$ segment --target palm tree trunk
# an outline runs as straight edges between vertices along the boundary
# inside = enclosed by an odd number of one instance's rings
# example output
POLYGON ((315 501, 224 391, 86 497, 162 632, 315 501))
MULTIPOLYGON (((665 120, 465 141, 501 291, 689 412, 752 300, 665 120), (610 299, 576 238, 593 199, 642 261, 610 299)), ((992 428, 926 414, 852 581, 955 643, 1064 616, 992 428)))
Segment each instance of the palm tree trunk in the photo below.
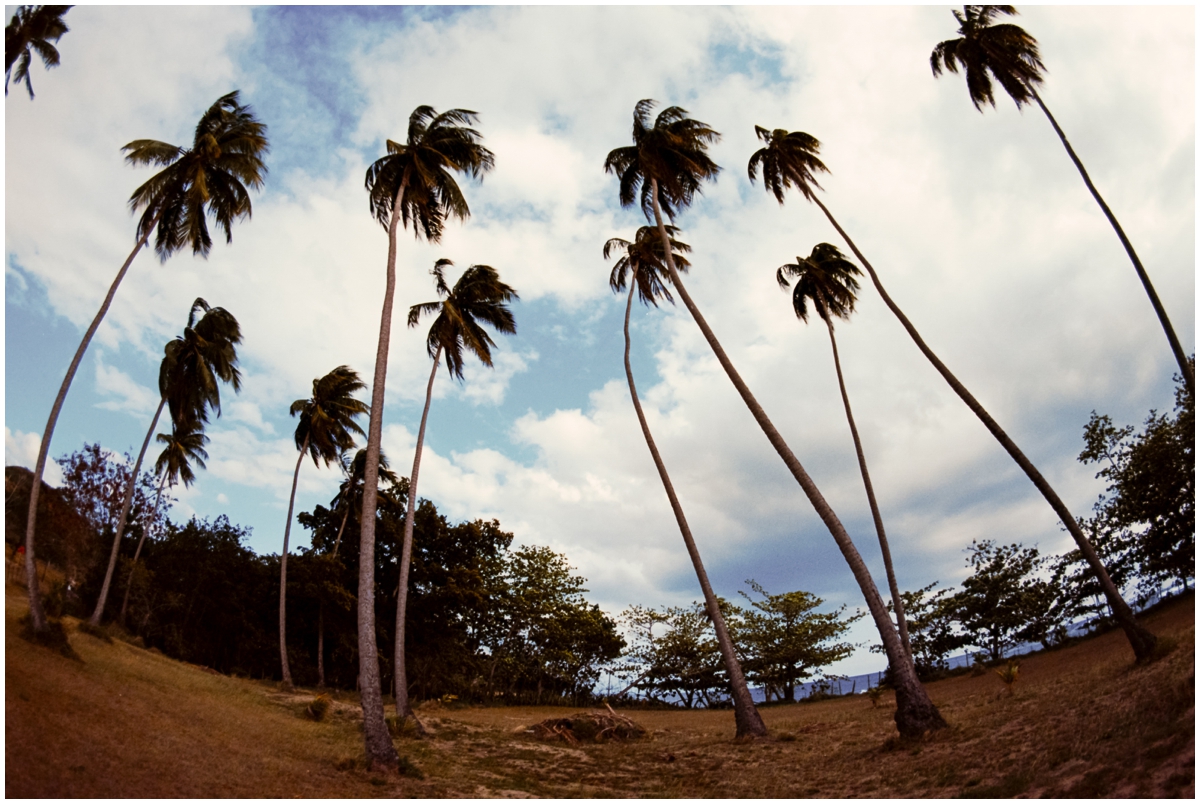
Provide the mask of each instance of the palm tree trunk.
POLYGON ((293 483, 290 497, 281 557, 281 572, 279 606, 279 633, 282 675, 282 681, 285 688, 289 690, 294 689, 288 658, 286 640, 286 596, 287 562, 289 544, 290 528, 294 507, 294 502, 298 481, 298 474, 309 445, 309 437, 306 436, 300 451, 294 472, 293 483))
POLYGON ((405 657, 406 619, 408 583, 410 569, 419 471, 428 416, 434 382, 439 365, 442 349, 440 345, 434 355, 432 368, 427 386, 427 392, 416 443, 414 459, 410 480, 404 527, 397 599, 396 634, 394 649, 394 694, 397 718, 413 718, 419 733, 424 734, 424 728, 412 712, 408 695, 408 684, 405 657))
POLYGON ((1006 433, 924 342, 912 324, 886 292, 873 268, 822 202, 814 196, 812 198, 866 269, 885 303, 897 318, 923 354, 1023 470, 1049 503, 1071 535, 1100 583, 1108 602, 1127 637, 1138 661, 1145 660, 1152 655, 1156 641, 1155 636, 1136 622, 1132 611, 1123 599, 1091 544, 1084 534, 1077 521, 1043 476, 1006 433))
POLYGON ((729 677, 735 711, 736 737, 764 737, 768 731, 753 701, 726 625, 689 526, 643 412, 631 368, 629 321, 636 281, 631 283, 624 324, 625 349, 624 364, 632 400, 644 437, 665 490, 703 592, 706 608, 713 625, 724 664, 729 677))
POLYGON ((1030 85, 1029 90, 1060 138, 1068 154, 1078 170, 1091 194, 1100 207, 1119 238, 1129 257, 1142 284, 1158 318, 1187 385, 1189 393, 1194 393, 1194 372, 1181 345, 1165 309, 1132 245, 1112 212, 1095 187, 1081 161, 1074 151, 1063 131, 1036 91, 1030 85))
POLYGON ((138 542, 133 559, 131 563, 129 580, 127 582, 119 617, 119 621, 124 625, 125 621, 134 568, 135 568, 150 528, 156 520, 157 511, 162 497, 162 492, 168 473, 164 472, 159 484, 153 509, 148 522, 143 528, 143 532, 138 542))
POLYGON ((119 286, 133 260, 145 244, 158 221, 156 216, 143 237, 139 239, 116 276, 98 312, 85 334, 74 356, 54 402, 40 445, 32 482, 25 538, 25 567, 30 600, 30 615, 34 631, 43 632, 46 628, 46 618, 41 602, 34 555, 37 504, 50 444, 59 414, 72 381, 90 342, 108 310, 119 286))
POLYGON ((120 546, 136 487, 141 465, 166 401, 164 396, 157 408, 132 471, 127 488, 118 522, 108 565, 96 607, 90 619, 90 625, 99 626, 105 606, 116 564, 120 546))
POLYGON ((358 630, 360 699, 363 708, 365 753, 369 767, 397 768, 399 760, 384 719, 374 611, 375 527, 384 399, 391 326, 394 302, 396 251, 401 199, 408 181, 404 178, 394 200, 389 229, 389 241, 385 292, 372 388, 372 397, 364 475, 364 487, 361 515, 358 602, 358 630))
POLYGON ((832 320, 825 314, 824 319, 828 329, 839 386, 861 473, 879 541, 900 636, 905 651, 911 659, 912 653, 903 604, 896 578, 889 545, 869 474, 864 452, 853 416, 842 372, 832 320))
POLYGON ((657 180, 651 179, 651 192, 656 222, 664 244, 667 267, 673 283, 723 368, 764 433, 804 492, 833 537, 859 585, 870 613, 881 636, 885 651, 896 677, 897 710, 894 718, 900 733, 905 736, 917 736, 927 731, 943 728, 947 725, 918 679, 911 659, 905 651, 881 597, 866 566, 841 522, 765 413, 736 370, 680 280, 671 251, 658 200, 657 180))

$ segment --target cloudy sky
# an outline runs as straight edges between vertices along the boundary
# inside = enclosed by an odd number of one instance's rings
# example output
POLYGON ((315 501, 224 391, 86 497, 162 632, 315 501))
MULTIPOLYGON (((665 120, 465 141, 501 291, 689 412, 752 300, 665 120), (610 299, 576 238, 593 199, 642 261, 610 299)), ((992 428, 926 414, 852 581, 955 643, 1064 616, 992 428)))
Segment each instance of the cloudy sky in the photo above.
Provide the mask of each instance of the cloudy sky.
MULTIPOLYGON (((52 457, 96 441, 119 452, 137 448, 150 422, 162 344, 181 330, 195 296, 228 309, 241 321, 243 386, 210 429, 209 468, 175 505, 173 517, 222 514, 252 528, 255 551, 279 552, 295 453, 288 404, 310 394, 312 380, 343 363, 372 375, 388 239, 368 212, 363 173, 418 105, 475 110, 497 166, 482 183, 463 182, 473 215, 433 246, 402 236, 383 448, 407 475, 429 368, 421 331, 402 328, 407 306, 435 298, 429 270, 437 258, 493 265, 520 293, 517 336, 502 339, 493 370, 470 366, 464 383, 438 378, 419 490, 453 519, 495 517, 521 541, 565 552, 603 608, 688 603, 699 590, 629 401, 621 362, 623 301, 609 292, 602 243, 645 222, 617 202, 616 182, 601 169, 607 151, 629 143, 632 107, 642 97, 680 106, 724 135, 710 153, 724 171, 676 221, 694 252, 688 287, 743 376, 842 519, 883 586, 883 573, 823 328, 798 322, 773 271, 824 241, 846 248, 818 210, 793 194, 782 208, 745 174, 758 126, 808 131, 822 142, 824 199, 932 347, 1039 466, 1074 512, 1087 514, 1102 486, 1076 459, 1090 410, 1129 424, 1171 404, 1173 357, 1126 256, 1039 109, 1018 110, 1005 95, 982 115, 971 106, 962 76, 931 77, 929 50, 957 30, 949 8, 551 8, 83 8, 71 10, 57 70, 32 69, 36 101, 15 86, 6 100, 5 463, 32 466, 52 400, 78 341, 134 240, 126 198, 150 173, 124 166, 119 146, 142 137, 189 145, 196 119, 218 96, 237 88, 270 128, 270 175, 247 220, 207 258, 138 256, 79 371, 54 436, 52 457)), ((1048 72, 1042 94, 1140 253, 1189 353, 1195 344, 1194 9, 1027 7, 1018 21, 1038 39, 1048 72)), ((837 328, 842 362, 903 589, 964 577, 964 547, 977 538, 1065 550, 1067 539, 1048 504, 930 366, 868 285, 853 319, 837 328)), ((649 419, 718 592, 732 598, 750 577, 772 591, 804 589, 853 609, 862 598, 831 538, 726 379, 686 310, 635 308, 633 365, 649 419)), ((341 476, 308 463, 301 469, 298 511, 329 501, 341 476)), ((880 669, 866 650, 837 669, 852 673, 880 669)))

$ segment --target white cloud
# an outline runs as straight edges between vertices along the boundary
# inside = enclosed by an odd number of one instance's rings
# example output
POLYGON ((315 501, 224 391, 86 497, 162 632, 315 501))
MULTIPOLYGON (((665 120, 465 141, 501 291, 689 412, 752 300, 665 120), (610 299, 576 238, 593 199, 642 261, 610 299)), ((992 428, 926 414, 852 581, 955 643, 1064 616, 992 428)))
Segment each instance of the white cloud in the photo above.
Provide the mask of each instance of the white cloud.
MULTIPOLYGON (((22 466, 32 471, 36 465, 41 439, 37 434, 18 431, 14 432, 5 426, 5 466, 22 466)), ((52 460, 48 460, 44 472, 43 481, 53 487, 61 486, 63 479, 61 468, 52 460)))
POLYGON ((126 412, 138 418, 150 418, 162 399, 155 390, 136 383, 128 374, 105 364, 102 357, 97 357, 96 390, 100 395, 108 397, 118 397, 101 403, 96 406, 106 410, 126 412))

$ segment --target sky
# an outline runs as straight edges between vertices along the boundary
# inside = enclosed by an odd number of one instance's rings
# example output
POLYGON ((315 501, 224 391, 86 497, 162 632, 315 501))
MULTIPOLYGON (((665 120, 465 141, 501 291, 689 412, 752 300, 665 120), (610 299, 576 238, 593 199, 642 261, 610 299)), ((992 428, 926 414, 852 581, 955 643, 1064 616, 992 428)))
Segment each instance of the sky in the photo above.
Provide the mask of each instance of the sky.
MULTIPOLYGON (((1175 361, 1129 261, 1040 109, 1018 109, 998 87, 996 109, 974 110, 961 75, 931 76, 929 51, 958 30, 949 7, 77 7, 69 11, 58 69, 32 68, 35 101, 14 85, 5 102, 5 465, 33 466, 50 406, 75 348, 135 239, 126 199, 152 173, 124 165, 120 146, 143 137, 187 146, 200 113, 234 88, 270 129, 269 174, 252 212, 205 260, 184 252, 161 264, 151 251, 138 254, 76 376, 49 449, 56 458, 95 441, 117 452, 137 450, 151 421, 163 344, 181 331, 196 296, 229 310, 242 324, 242 392, 222 391, 223 415, 211 423, 208 467, 191 489, 176 489, 173 519, 224 514, 253 530, 248 544, 259 553, 280 552, 296 451, 288 405, 311 394, 312 380, 344 363, 371 379, 383 298, 388 234, 369 214, 363 176, 419 105, 474 110, 496 166, 482 181, 461 181, 472 215, 432 245, 401 233, 382 446, 400 474, 409 474, 430 364, 421 328, 404 328, 407 306, 436 299, 430 270, 438 258, 452 259, 451 281, 470 264, 491 264, 519 293, 516 336, 499 336, 493 369, 469 360, 463 383, 437 376, 418 490, 454 521, 496 517, 520 544, 547 545, 567 556, 603 609, 689 604, 701 594, 633 411, 622 365, 624 300, 610 292, 603 242, 632 235, 645 218, 618 205, 616 180, 602 171, 607 152, 630 143, 633 106, 643 97, 681 107, 722 134, 709 153, 723 170, 674 221, 693 251, 687 287, 745 380, 849 531, 882 589, 887 585, 823 326, 798 322, 773 273, 823 241, 850 251, 818 209, 793 192, 782 206, 746 175, 757 126, 806 131, 821 141, 823 199, 932 348, 1012 436, 1077 515, 1087 515, 1104 485, 1077 458, 1091 410, 1130 425, 1171 406, 1175 361)), ((1189 354, 1195 345, 1195 15, 1192 6, 1026 8, 1016 21, 1037 38, 1048 71, 1041 93, 1138 251, 1189 354)), ((921 355, 867 282, 852 319, 836 326, 843 369, 902 589, 957 585, 966 574, 964 549, 975 539, 1037 546, 1046 554, 1068 550, 1070 541, 1045 500, 921 355)), ((684 307, 634 308, 632 363, 643 405, 717 593, 734 599, 752 578, 772 592, 803 589, 851 612, 863 599, 829 533, 740 400, 684 307)), ((342 475, 306 461, 298 476, 297 512, 332 500, 342 475)), ((863 649, 831 670, 851 674, 881 669, 866 619, 851 634, 863 649)), ((307 545, 307 532, 293 529, 292 549, 307 545)))

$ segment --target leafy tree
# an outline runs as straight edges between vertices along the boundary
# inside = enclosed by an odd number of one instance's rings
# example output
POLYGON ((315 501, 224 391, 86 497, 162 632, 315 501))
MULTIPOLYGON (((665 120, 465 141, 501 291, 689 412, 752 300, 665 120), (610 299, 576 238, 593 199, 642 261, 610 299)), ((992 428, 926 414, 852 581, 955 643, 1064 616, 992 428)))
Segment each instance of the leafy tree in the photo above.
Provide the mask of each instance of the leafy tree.
MULTIPOLYGON (((616 263, 610 276, 610 287, 617 293, 629 285, 624 324, 624 364, 633 404, 642 432, 663 485, 700 584, 705 603, 705 609, 712 620, 723 663, 730 680, 737 723, 750 723, 752 732, 765 727, 754 705, 731 638, 684 513, 643 412, 632 372, 630 357, 631 344, 629 323, 635 289, 643 304, 657 306, 659 297, 675 303, 669 291, 663 254, 664 245, 655 227, 645 226, 638 228, 633 243, 620 238, 613 238, 606 242, 603 253, 606 260, 614 253, 623 253, 616 263), (740 711, 747 708, 754 711, 740 711)), ((667 226, 668 241, 677 270, 686 271, 690 264, 682 252, 690 252, 690 246, 675 239, 678 230, 673 226, 667 226)))
MULTIPOLYGON (((427 351, 433 362, 417 439, 409 488, 409 500, 416 500, 419 473, 425 433, 435 377, 443 354, 451 376, 462 381, 464 350, 473 354, 486 366, 492 367, 491 348, 496 344, 481 324, 486 324, 501 333, 514 334, 517 326, 507 303, 519 299, 515 290, 501 281, 494 268, 484 265, 473 265, 464 272, 452 288, 446 284, 443 268, 454 263, 440 258, 431 272, 436 281, 436 289, 441 301, 423 303, 411 306, 408 317, 408 327, 415 327, 424 314, 436 315, 427 335, 427 351)), ((398 717, 413 717, 407 694, 408 689, 404 653, 408 577, 412 549, 414 506, 410 505, 406 511, 397 598, 397 630, 394 659, 394 690, 398 717)))
MULTIPOLYGON (((100 536, 91 525, 64 497, 64 490, 43 484, 38 506, 38 537, 43 561, 62 567, 65 577, 72 579, 86 578, 100 559, 100 536)), ((6 542, 14 549, 14 557, 19 556, 16 552, 24 537, 24 515, 28 511, 32 472, 24 467, 10 466, 5 468, 5 518, 6 542)), ((73 603, 77 597, 73 586, 70 597, 73 603)))
POLYGON ((750 604, 750 610, 739 609, 737 639, 746 657, 746 666, 752 680, 761 685, 780 700, 794 701, 796 684, 805 680, 824 667, 852 655, 855 645, 838 641, 862 614, 843 617, 845 607, 823 613, 816 611, 825 601, 803 590, 773 595, 752 579, 746 584, 763 599, 755 600, 744 592, 739 592, 750 604))
POLYGON ((291 416, 300 418, 293 438, 300 453, 294 473, 280 561, 279 626, 280 649, 283 683, 289 690, 293 685, 288 661, 286 638, 286 598, 288 547, 299 470, 306 454, 310 455, 316 467, 322 459, 326 466, 339 459, 340 455, 354 447, 353 433, 364 434, 356 420, 359 415, 369 412, 368 406, 353 395, 366 387, 357 373, 346 366, 339 366, 324 376, 313 380, 312 397, 294 401, 290 408, 291 416))
POLYGON ((638 688, 651 700, 668 703, 676 699, 689 709, 701 704, 710 707, 720 702, 729 689, 719 646, 713 638, 705 608, 698 604, 690 607, 666 607, 662 611, 634 605, 625 611, 622 618, 634 639, 628 653, 637 677, 630 686, 638 688), (660 635, 655 633, 656 626, 662 626, 660 635))
POLYGON ((958 616, 957 603, 950 589, 946 588, 932 592, 939 582, 935 582, 916 591, 901 593, 907 614, 914 661, 921 679, 933 679, 950 668, 946 657, 969 644, 969 639, 956 627, 958 616))
POLYGON ((889 545, 870 477, 860 437, 853 416, 842 373, 832 318, 847 320, 853 312, 859 286, 856 278, 862 272, 842 255, 836 247, 824 242, 814 247, 808 259, 797 257, 797 262, 781 266, 777 272, 777 281, 784 290, 789 286, 788 277, 796 278, 796 285, 792 298, 794 312, 801 321, 807 323, 807 307, 810 302, 817 314, 826 324, 830 339, 839 386, 883 557, 899 634, 905 651, 912 654, 903 604, 895 574, 889 545))
POLYGON ((206 257, 212 245, 206 218, 211 215, 231 243, 233 221, 251 216, 251 204, 247 188, 260 189, 266 172, 263 157, 268 149, 266 126, 258 121, 250 108, 239 103, 237 90, 218 99, 200 118, 191 149, 151 140, 136 140, 123 147, 129 164, 163 166, 162 170, 134 191, 129 203, 132 211, 144 210, 137 227, 136 244, 119 271, 74 356, 55 399, 39 448, 26 527, 26 570, 30 585, 30 612, 34 630, 43 631, 46 626, 34 577, 34 539, 38 494, 55 425, 71 383, 90 341, 103 319, 133 259, 157 229, 155 250, 163 263, 173 253, 190 244, 194 253, 206 257))
MULTIPOLYGON (((778 129, 771 131, 755 126, 756 132, 765 145, 751 157, 748 167, 750 179, 754 181, 761 166, 765 187, 783 204, 785 191, 793 186, 807 199, 818 206, 867 271, 882 299, 911 337, 916 346, 1031 480, 1059 517, 1100 582, 1105 594, 1137 657, 1141 659, 1152 655, 1155 636, 1135 620, 1132 612, 1109 577, 1103 564, 1072 514, 1045 478, 1009 436, 923 340, 913 324, 886 292, 876 272, 815 192, 820 187, 813 176, 819 172, 830 172, 818 157, 820 142, 809 134, 778 129)), ((889 661, 896 664, 889 651, 889 661)))
POLYGON ((6 70, 5 95, 8 94, 9 79, 14 77, 18 85, 24 80, 31 100, 34 96, 29 71, 32 61, 32 51, 36 51, 47 70, 60 64, 60 55, 54 45, 69 29, 62 18, 72 6, 18 6, 11 20, 6 26, 6 70))
POLYGON ((1112 226, 1128 255, 1160 322, 1190 393, 1194 393, 1194 371, 1146 271, 1118 221, 1099 193, 1059 125, 1037 92, 1045 68, 1040 58, 1036 39, 1016 24, 994 22, 1001 15, 1012 16, 1018 14, 1014 7, 1005 5, 985 6, 966 5, 962 12, 952 11, 959 25, 959 38, 940 42, 931 53, 931 67, 935 77, 940 76, 944 68, 956 74, 962 66, 973 105, 981 113, 985 103, 995 107, 992 80, 997 80, 1019 107, 1033 100, 1040 107, 1056 132, 1090 192, 1112 226))
POLYGON ((371 213, 388 232, 389 242, 386 285, 372 388, 371 413, 368 434, 361 536, 359 587, 359 630, 365 751, 369 765, 394 766, 398 759, 384 723, 374 626, 373 592, 374 584, 372 552, 375 544, 375 514, 386 373, 394 298, 398 227, 412 222, 415 237, 439 243, 447 215, 464 221, 471 212, 452 174, 456 171, 480 179, 494 164, 493 154, 481 144, 481 135, 469 126, 478 118, 475 112, 456 108, 439 115, 431 106, 418 106, 410 116, 406 144, 387 140, 387 154, 372 164, 365 175, 371 213))

